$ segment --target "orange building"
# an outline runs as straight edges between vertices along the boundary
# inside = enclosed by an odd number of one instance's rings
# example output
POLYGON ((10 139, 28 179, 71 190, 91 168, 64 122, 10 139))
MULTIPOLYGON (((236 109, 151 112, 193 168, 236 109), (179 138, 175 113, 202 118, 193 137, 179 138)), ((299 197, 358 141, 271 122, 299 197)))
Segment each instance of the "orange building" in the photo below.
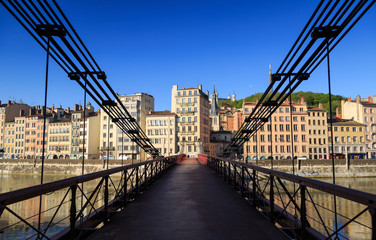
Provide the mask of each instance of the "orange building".
MULTIPOLYGON (((260 129, 249 141, 244 144, 244 155, 247 160, 264 159, 270 159, 272 155, 274 160, 283 159, 291 159, 293 153, 295 158, 308 158, 308 125, 307 116, 308 118, 307 107, 304 98, 302 98, 300 103, 292 103, 292 126, 291 123, 290 106, 288 101, 285 101, 273 114, 270 121, 264 124, 260 129)), ((243 113, 244 111, 243 119, 249 115, 256 105, 256 102, 243 102, 243 113)))

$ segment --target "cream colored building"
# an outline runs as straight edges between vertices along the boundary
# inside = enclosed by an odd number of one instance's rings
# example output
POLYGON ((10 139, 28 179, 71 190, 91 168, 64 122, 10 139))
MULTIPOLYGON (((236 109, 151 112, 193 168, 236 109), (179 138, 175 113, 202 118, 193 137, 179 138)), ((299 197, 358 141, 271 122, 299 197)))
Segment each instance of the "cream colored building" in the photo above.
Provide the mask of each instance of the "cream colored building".
POLYGON ((376 159, 376 96, 372 97, 368 97, 367 99, 361 99, 359 95, 353 100, 349 99, 346 101, 341 101, 341 105, 342 117, 344 119, 350 119, 365 125, 365 137, 366 151, 369 159, 370 158, 376 159))
POLYGON ((177 125, 177 116, 175 113, 171 113, 171 111, 152 111, 146 118, 146 133, 154 147, 158 149, 159 153, 164 156, 170 156, 178 153, 178 148, 177 133, 176 129, 177 125))
POLYGON ((70 159, 71 149, 72 145, 71 140, 72 122, 68 119, 65 120, 62 120, 54 122, 50 122, 48 130, 47 151, 47 159, 70 159))
POLYGON ((177 129, 179 142, 179 152, 185 153, 189 156, 195 157, 200 153, 209 154, 210 123, 209 114, 209 100, 207 94, 203 93, 201 84, 199 84, 197 88, 188 88, 178 89, 178 85, 173 85, 172 92, 171 112, 177 113, 178 119, 178 125, 177 129))
POLYGON ((327 110, 322 108, 322 104, 320 104, 319 107, 308 107, 308 125, 309 147, 309 159, 329 159, 328 149, 328 145, 327 141, 328 137, 327 128, 328 130, 327 121, 327 110))
POLYGON ((16 157, 15 154, 15 122, 5 122, 4 127, 4 150, 5 150, 4 154, 5 158, 7 158, 12 159, 16 157))
MULTIPOLYGON (((145 152, 135 143, 130 140, 126 135, 122 133, 122 130, 118 128, 116 124, 111 121, 106 113, 102 109, 100 128, 100 155, 101 159, 125 159, 144 160, 150 156, 145 154, 145 152)), ((146 129, 146 117, 149 111, 154 111, 154 97, 145 93, 136 93, 132 95, 118 95, 122 103, 144 132, 146 129)))
POLYGON ((24 116, 17 116, 19 117, 15 117, 15 154, 17 158, 25 158, 25 135, 26 117, 24 116))
POLYGON ((79 139, 79 158, 82 159, 82 156, 84 152, 85 159, 98 159, 99 157, 100 134, 100 118, 101 114, 99 112, 94 114, 94 112, 89 115, 85 117, 85 122, 83 118, 81 118, 80 122, 80 126, 79 130, 80 134, 79 139), (84 147, 85 144, 85 149, 84 147))
MULTIPOLYGON (((333 133, 334 137, 333 141, 334 145, 334 149, 333 153, 334 153, 336 157, 340 154, 344 157, 339 156, 338 158, 343 158, 347 156, 352 159, 364 158, 366 153, 365 136, 365 125, 352 120, 340 119, 342 120, 337 120, 333 122, 333 133)), ((329 149, 331 149, 331 135, 330 126, 328 123, 328 141, 329 149)))
MULTIPOLYGON (((82 151, 83 147, 82 144, 82 140, 80 136, 81 133, 82 135, 81 127, 79 126, 83 125, 83 120, 84 110, 81 105, 75 104, 73 111, 68 110, 68 113, 71 114, 72 129, 71 136, 71 159, 78 159, 82 158, 82 151), (81 151, 80 153, 80 149, 81 147, 81 151)), ((92 114, 96 115, 96 113, 94 113, 94 109, 88 101, 85 111, 85 115, 88 116, 92 114)), ((99 145, 99 142, 100 127, 98 124, 97 129, 91 130, 97 132, 98 137, 97 141, 99 145)), ((95 154, 97 159, 99 156, 99 149, 97 149, 95 154)), ((87 158, 87 154, 86 153, 85 158, 87 158)), ((95 133, 91 134, 92 135, 95 133)))

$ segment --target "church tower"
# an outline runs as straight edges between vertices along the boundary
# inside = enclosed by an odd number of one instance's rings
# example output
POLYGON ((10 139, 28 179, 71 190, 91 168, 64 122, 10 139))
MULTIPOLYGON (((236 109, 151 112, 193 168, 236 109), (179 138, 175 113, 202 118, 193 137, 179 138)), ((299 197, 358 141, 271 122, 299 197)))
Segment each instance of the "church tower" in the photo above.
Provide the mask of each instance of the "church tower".
MULTIPOLYGON (((272 83, 272 77, 271 66, 269 63, 269 87, 272 83)), ((274 92, 273 91, 273 88, 271 88, 269 92, 270 93, 274 92)))

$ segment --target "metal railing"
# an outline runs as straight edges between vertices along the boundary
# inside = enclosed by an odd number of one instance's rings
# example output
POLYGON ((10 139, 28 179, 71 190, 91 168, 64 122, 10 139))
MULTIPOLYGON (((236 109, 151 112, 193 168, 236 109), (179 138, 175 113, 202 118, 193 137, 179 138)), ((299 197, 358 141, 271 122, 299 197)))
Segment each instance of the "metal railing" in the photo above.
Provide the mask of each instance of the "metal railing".
POLYGON ((356 234, 362 234, 362 239, 376 239, 376 195, 316 180, 276 171, 236 161, 203 155, 200 158, 206 158, 209 167, 240 191, 243 197, 261 212, 271 222, 279 227, 293 239, 358 239, 360 236, 350 236, 349 229, 356 229, 356 234), (338 209, 337 218, 341 220, 337 227, 333 220, 336 213, 330 208, 335 198, 343 203, 343 207, 338 209))
MULTIPOLYGON (((21 236, 25 239, 70 239, 87 237, 99 224, 108 222, 111 217, 118 211, 124 208, 127 202, 135 198, 148 186, 171 167, 183 159, 185 155, 174 156, 147 161, 88 174, 43 184, 6 193, 0 194, 0 220, 5 213, 18 219, 13 224, 1 227, 0 232, 6 236, 8 229, 17 224, 23 224, 23 226, 28 228, 28 236, 21 236), (42 211, 43 217, 46 218, 42 226, 37 226, 35 219, 39 214, 27 215, 17 204, 29 201, 36 201, 41 196, 41 201, 46 205, 42 211), (85 186, 91 183, 92 189, 83 188, 85 182, 85 186), (52 202, 55 204, 46 206, 48 202, 52 202), (61 227, 56 232, 56 226, 61 227)), ((32 205, 28 203, 25 205, 32 205)))

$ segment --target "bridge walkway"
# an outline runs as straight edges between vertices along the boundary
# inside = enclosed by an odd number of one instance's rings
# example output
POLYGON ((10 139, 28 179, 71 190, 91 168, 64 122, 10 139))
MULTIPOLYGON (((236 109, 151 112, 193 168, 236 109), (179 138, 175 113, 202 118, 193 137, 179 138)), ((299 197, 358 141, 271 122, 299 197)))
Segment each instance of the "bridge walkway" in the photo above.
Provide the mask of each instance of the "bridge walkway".
POLYGON ((129 203, 125 209, 112 218, 110 222, 90 236, 90 239, 99 240, 108 239, 112 240, 129 239, 155 240, 159 239, 172 240, 213 239, 217 240, 242 239, 286 239, 280 231, 247 203, 233 188, 217 176, 208 168, 194 159, 186 159, 180 164, 174 167, 138 198, 134 201, 129 203))

